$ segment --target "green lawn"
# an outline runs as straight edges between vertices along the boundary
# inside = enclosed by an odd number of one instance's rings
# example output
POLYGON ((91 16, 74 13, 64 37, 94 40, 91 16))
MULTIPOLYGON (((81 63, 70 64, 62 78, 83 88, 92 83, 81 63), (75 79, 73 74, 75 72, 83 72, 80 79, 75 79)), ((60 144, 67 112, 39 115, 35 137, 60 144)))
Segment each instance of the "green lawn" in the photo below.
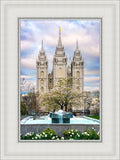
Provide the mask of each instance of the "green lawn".
POLYGON ((100 120, 98 119, 100 119, 99 115, 89 115, 88 117, 96 119, 100 120))

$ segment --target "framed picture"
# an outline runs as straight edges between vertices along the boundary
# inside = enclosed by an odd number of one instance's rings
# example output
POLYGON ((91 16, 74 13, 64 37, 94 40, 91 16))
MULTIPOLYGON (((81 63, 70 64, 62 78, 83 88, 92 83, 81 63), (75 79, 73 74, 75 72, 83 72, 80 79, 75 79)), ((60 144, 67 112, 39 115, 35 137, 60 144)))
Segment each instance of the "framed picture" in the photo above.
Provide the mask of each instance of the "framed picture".
POLYGON ((53 19, 25 19, 19 18, 19 41, 20 69, 19 73, 20 85, 20 101, 19 110, 21 123, 19 121, 20 132, 20 140, 30 141, 47 140, 53 140, 53 142, 61 140, 88 141, 92 140, 99 141, 101 140, 101 100, 101 91, 102 87, 100 70, 102 65, 101 58, 101 28, 102 24, 101 19, 94 18, 94 19, 87 18, 81 19, 72 18, 72 19, 63 17, 64 19, 57 18, 53 19), (58 40, 56 40, 56 35, 58 35, 58 40), (45 38, 44 42, 46 45, 42 43, 45 38), (56 48, 53 46, 57 44, 56 48), (57 27, 61 25, 63 27, 57 27))
POLYGON ((1 159, 46 159, 112 159, 116 160, 120 158, 119 149, 119 61, 119 1, 91 1, 87 2, 83 1, 48 1, 19 1, 1 1, 1 90, 1 159))

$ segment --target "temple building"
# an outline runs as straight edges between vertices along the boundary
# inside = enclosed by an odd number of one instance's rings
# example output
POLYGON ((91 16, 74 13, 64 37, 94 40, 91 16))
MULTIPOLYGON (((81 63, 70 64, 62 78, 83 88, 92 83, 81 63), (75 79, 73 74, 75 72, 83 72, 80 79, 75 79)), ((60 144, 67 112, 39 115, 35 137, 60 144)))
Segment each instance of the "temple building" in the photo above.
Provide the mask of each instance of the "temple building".
POLYGON ((57 45, 53 59, 53 67, 52 72, 48 74, 48 63, 45 52, 43 46, 43 40, 42 42, 42 46, 38 56, 38 58, 36 62, 37 74, 37 91, 40 93, 45 93, 53 89, 59 79, 71 77, 73 78, 72 84, 72 88, 81 93, 84 89, 84 62, 78 46, 78 41, 76 41, 76 48, 74 52, 74 55, 72 60, 69 60, 69 64, 67 63, 68 61, 64 50, 64 46, 62 45, 61 34, 61 28, 59 28, 59 34, 58 45, 57 45))

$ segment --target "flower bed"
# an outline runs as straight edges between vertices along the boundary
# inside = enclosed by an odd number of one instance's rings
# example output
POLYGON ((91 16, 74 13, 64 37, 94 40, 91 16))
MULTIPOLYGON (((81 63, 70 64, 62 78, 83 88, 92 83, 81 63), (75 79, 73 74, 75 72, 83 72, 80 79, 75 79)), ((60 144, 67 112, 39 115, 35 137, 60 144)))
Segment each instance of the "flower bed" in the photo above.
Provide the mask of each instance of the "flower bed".
POLYGON ((90 129, 91 130, 86 130, 83 132, 81 132, 75 129, 71 130, 68 130, 63 132, 63 136, 62 137, 58 137, 55 132, 55 131, 49 128, 48 128, 44 130, 40 133, 36 133, 36 134, 32 132, 28 133, 24 135, 21 135, 21 140, 99 140, 100 138, 99 132, 97 133, 94 128, 90 129))

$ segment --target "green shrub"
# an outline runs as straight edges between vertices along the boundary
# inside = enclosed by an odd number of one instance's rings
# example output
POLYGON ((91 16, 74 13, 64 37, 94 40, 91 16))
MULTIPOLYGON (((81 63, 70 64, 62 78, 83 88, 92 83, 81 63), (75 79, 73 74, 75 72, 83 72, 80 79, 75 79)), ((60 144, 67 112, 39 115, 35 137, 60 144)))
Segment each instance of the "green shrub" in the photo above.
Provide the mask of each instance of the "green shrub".
POLYGON ((83 138, 86 139, 95 140, 100 138, 99 133, 100 132, 97 133, 93 127, 91 130, 85 130, 85 132, 83 134, 83 138))
POLYGON ((91 130, 86 130, 82 133, 79 131, 75 129, 71 130, 64 131, 63 134, 65 136, 61 137, 58 137, 55 132, 55 131, 49 128, 48 128, 44 130, 40 133, 34 134, 36 133, 31 132, 24 135, 21 135, 21 140, 98 140, 100 137, 99 132, 97 133, 93 127, 91 130))
POLYGON ((24 134, 26 135, 21 135, 21 140, 54 140, 58 139, 58 137, 55 132, 55 131, 49 128, 48 128, 44 130, 40 133, 37 133, 35 134, 31 132, 29 133, 24 134))
POLYGON ((28 133, 24 134, 26 135, 21 135, 21 140, 32 140, 35 136, 36 135, 32 132, 28 133))
POLYGON ((75 130, 68 130, 63 132, 64 138, 67 140, 71 139, 76 140, 96 140, 100 138, 99 133, 96 132, 94 128, 90 129, 92 130, 85 130, 82 134, 81 132, 74 129, 75 130))
POLYGON ((68 130, 63 132, 64 138, 67 139, 76 139, 74 140, 80 139, 81 133, 77 132, 79 131, 75 129, 71 130, 68 130))
POLYGON ((58 138, 58 137, 55 132, 55 131, 49 128, 46 129, 41 132, 41 139, 45 140, 44 139, 48 140, 52 140, 50 139, 54 140, 58 138))

